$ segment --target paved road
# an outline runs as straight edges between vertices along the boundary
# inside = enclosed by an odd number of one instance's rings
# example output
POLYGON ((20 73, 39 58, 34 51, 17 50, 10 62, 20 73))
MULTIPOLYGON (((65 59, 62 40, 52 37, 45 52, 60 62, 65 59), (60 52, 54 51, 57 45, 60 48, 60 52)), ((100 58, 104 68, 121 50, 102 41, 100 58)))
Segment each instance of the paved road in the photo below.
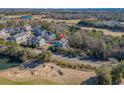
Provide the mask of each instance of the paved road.
MULTIPOLYGON (((99 67, 97 66, 107 65, 111 65, 113 64, 109 61, 99 61, 85 60, 80 60, 77 58, 72 58, 64 57, 60 55, 57 55, 53 54, 53 57, 58 58, 58 59, 67 61, 71 62, 75 62, 87 64, 94 66, 95 66, 99 67)), ((37 53, 41 53, 42 51, 43 50, 36 49, 35 50, 37 53)))

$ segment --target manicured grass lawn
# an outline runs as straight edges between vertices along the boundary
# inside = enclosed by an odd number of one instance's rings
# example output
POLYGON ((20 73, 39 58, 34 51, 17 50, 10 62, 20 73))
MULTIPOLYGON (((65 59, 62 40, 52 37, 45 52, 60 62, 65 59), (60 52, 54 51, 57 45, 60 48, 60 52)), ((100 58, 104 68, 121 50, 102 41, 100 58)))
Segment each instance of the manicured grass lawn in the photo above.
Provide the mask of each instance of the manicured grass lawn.
POLYGON ((13 81, 5 78, 0 77, 0 85, 56 85, 60 83, 53 82, 45 79, 40 79, 28 81, 22 82, 13 81))

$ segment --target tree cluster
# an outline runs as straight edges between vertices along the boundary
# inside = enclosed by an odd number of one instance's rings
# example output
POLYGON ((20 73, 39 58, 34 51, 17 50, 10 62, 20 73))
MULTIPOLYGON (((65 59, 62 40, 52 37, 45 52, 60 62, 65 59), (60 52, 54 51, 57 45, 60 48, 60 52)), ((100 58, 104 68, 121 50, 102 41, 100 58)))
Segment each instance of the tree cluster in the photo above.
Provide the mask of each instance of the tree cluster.
POLYGON ((122 32, 124 31, 124 25, 116 21, 109 21, 103 22, 105 21, 101 22, 97 21, 91 21, 83 20, 77 23, 78 26, 91 27, 99 28, 106 29, 110 29, 115 31, 122 32))
POLYGON ((71 47, 75 49, 79 49, 83 51, 84 51, 85 54, 92 59, 104 60, 108 60, 107 59, 112 57, 118 59, 116 60, 120 60, 119 61, 124 59, 124 46, 123 41, 124 43, 124 38, 122 35, 121 37, 117 36, 116 37, 114 36, 108 35, 104 35, 102 31, 98 31, 94 30, 90 31, 79 30, 81 31, 77 31, 72 33, 71 34, 68 39, 69 41, 69 43, 70 47, 71 47))

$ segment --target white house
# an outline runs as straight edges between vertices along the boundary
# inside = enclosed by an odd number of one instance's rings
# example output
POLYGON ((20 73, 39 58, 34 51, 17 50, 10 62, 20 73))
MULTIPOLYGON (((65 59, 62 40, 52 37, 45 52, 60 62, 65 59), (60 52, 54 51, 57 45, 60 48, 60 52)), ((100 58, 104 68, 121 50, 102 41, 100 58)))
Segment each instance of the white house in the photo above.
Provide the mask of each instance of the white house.
POLYGON ((32 30, 31 26, 28 24, 27 23, 24 27, 25 30, 30 31, 32 30))
POLYGON ((41 38, 38 40, 39 46, 41 46, 45 45, 45 39, 43 38, 41 38))

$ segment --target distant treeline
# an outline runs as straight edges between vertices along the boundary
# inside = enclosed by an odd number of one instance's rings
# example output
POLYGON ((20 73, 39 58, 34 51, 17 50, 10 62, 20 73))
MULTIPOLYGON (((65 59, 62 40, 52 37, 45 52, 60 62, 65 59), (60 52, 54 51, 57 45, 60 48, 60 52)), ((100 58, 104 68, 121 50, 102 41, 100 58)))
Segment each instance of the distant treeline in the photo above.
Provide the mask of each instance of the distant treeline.
POLYGON ((124 11, 122 10, 69 10, 63 11, 59 10, 61 11, 52 11, 52 13, 47 13, 46 16, 51 18, 58 19, 68 20, 71 19, 90 19, 88 18, 92 19, 90 18, 101 20, 113 20, 120 21, 124 21, 123 15, 124 17, 124 11))
POLYGON ((82 19, 91 18, 95 18, 99 20, 113 20, 120 21, 124 21, 124 9, 0 9, 0 13, 3 14, 3 13, 7 15, 11 15, 26 14, 38 15, 41 14, 39 15, 44 14, 47 18, 62 19, 66 20, 73 19, 82 19))
POLYGON ((78 23, 77 25, 80 26, 84 27, 82 26, 89 27, 93 27, 105 29, 110 29, 114 31, 116 31, 123 32, 124 30, 124 24, 121 23, 116 21, 107 21, 103 22, 91 21, 87 21, 83 20, 79 22, 78 23))

